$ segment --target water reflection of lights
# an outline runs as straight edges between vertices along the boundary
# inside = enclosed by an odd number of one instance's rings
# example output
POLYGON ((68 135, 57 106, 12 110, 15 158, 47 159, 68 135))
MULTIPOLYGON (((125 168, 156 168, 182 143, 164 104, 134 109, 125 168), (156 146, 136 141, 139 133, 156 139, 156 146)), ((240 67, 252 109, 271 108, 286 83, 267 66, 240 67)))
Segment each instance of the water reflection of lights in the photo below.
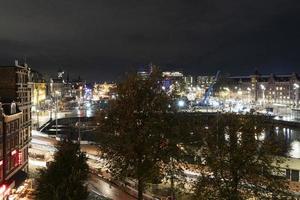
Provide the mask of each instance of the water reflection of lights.
POLYGON ((292 142, 291 145, 291 149, 289 153, 289 157, 290 156, 294 158, 300 158, 300 142, 296 140, 292 142))

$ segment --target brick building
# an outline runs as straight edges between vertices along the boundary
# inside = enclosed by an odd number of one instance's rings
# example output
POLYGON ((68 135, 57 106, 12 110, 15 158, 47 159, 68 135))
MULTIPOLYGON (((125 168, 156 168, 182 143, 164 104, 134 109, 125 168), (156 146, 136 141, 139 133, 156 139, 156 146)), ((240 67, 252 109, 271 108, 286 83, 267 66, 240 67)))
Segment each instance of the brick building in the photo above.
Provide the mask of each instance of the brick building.
POLYGON ((1 134, 0 138, 1 142, 0 151, 0 158, 1 156, 0 164, 2 172, 2 186, 0 185, 0 200, 1 198, 1 192, 8 190, 2 187, 14 187, 10 185, 14 182, 14 175, 21 171, 28 172, 28 147, 31 137, 31 91, 30 70, 26 64, 22 66, 16 62, 14 66, 0 66, 0 100, 1 104, 0 125, 0 130, 1 134))

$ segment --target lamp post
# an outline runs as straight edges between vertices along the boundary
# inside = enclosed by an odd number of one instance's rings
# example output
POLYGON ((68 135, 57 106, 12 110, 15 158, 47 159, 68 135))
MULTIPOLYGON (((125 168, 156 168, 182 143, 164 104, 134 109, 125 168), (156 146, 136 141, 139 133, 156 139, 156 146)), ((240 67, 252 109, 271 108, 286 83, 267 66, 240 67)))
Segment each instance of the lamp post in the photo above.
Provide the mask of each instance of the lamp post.
POLYGON ((265 104, 265 89, 266 89, 264 85, 262 84, 261 83, 260 87, 263 93, 262 94, 262 99, 263 97, 262 101, 263 107, 265 104))
POLYGON ((79 107, 79 111, 78 126, 78 142, 80 146, 81 138, 81 129, 80 131, 81 125, 81 105, 82 101, 81 103, 82 95, 82 86, 80 86, 79 89, 80 90, 79 93, 80 91, 79 96, 79 105, 78 109, 79 107))
MULTIPOLYGON (((80 120, 80 117, 81 117, 79 113, 79 119, 78 119, 78 142, 80 146, 80 142, 81 142, 81 130, 80 130, 80 126, 81 126, 81 120, 80 120)), ((80 110, 79 110, 81 112, 80 110)), ((80 109, 80 108, 79 108, 80 109)))
POLYGON ((250 96, 251 92, 251 88, 249 87, 247 87, 248 95, 248 103, 250 104, 251 103, 250 96))
POLYGON ((36 128, 38 131, 39 127, 39 111, 40 110, 36 109, 36 116, 37 120, 36 118, 37 122, 36 125, 37 127, 36 128))
POLYGON ((58 134, 58 121, 57 117, 58 109, 58 97, 59 91, 55 91, 55 117, 56 131, 56 138, 58 134))
POLYGON ((36 115, 37 119, 37 131, 39 128, 39 107, 40 109, 39 100, 39 86, 37 86, 37 89, 36 94, 37 92, 36 99, 36 114, 37 116, 36 115))
POLYGON ((295 83, 294 82, 295 96, 295 101, 296 107, 298 107, 299 101, 299 88, 300 88, 299 84, 295 83))

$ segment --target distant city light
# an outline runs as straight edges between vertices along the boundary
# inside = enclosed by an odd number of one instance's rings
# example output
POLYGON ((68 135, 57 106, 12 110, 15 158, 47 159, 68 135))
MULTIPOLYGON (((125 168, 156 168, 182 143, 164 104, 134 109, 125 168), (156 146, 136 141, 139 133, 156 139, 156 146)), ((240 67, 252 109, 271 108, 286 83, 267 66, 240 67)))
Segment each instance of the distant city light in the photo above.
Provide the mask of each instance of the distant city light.
POLYGON ((179 107, 184 107, 185 106, 185 102, 183 100, 179 100, 177 104, 179 107))
POLYGON ((225 87, 224 90, 225 90, 229 92, 230 92, 230 89, 227 87, 225 87))

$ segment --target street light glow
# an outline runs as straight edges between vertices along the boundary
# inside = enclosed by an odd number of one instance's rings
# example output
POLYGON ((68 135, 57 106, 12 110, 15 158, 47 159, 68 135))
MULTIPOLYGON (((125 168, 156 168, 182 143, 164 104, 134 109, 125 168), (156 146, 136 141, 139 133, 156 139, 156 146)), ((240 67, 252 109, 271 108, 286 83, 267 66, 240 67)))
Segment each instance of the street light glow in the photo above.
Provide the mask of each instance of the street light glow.
POLYGON ((185 103, 183 100, 179 100, 177 104, 178 104, 179 107, 183 107, 185 104, 185 103))

